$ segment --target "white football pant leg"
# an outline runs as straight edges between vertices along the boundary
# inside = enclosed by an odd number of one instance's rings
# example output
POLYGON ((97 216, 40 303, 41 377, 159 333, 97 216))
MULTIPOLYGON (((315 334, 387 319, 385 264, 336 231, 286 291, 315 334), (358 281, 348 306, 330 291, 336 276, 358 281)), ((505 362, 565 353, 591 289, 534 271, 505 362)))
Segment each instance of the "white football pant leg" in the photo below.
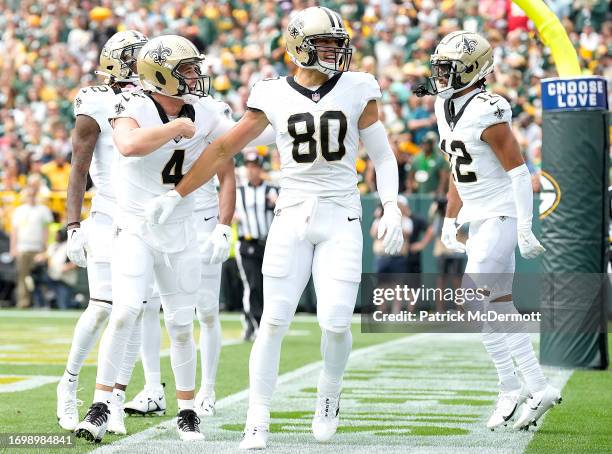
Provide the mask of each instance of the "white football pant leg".
POLYGON ((322 395, 335 397, 340 393, 343 374, 352 348, 351 321, 355 306, 361 277, 362 249, 362 235, 360 223, 356 220, 348 221, 354 216, 351 211, 332 203, 319 203, 312 227, 313 234, 325 238, 315 246, 313 262, 313 280, 317 297, 317 318, 322 330, 321 347, 323 366, 318 383, 318 392, 322 395))
POLYGON ((122 230, 115 239, 112 267, 113 297, 114 305, 108 325, 101 339, 98 363, 98 370, 96 383, 108 386, 114 386, 122 363, 126 346, 133 333, 136 322, 143 309, 143 302, 147 296, 147 291, 153 276, 154 255, 149 248, 138 236, 122 230))
POLYGON ((311 275, 313 250, 313 246, 308 239, 299 240, 296 234, 300 218, 294 215, 299 206, 285 209, 275 217, 268 235, 263 264, 264 308, 258 334, 252 348, 249 363, 249 409, 247 415, 247 426, 261 424, 266 425, 270 422, 269 409, 278 374, 282 340, 295 313, 299 299, 311 275))
POLYGON ((161 299, 158 292, 156 290, 147 300, 144 309, 142 321, 142 341, 140 351, 145 380, 145 386, 148 388, 157 388, 161 386, 160 360, 161 340, 160 310, 161 304, 161 299))
POLYGON ((112 305, 111 257, 112 243, 112 219, 108 216, 101 213, 92 213, 91 217, 83 222, 83 228, 87 243, 87 268, 90 299, 88 306, 81 316, 76 324, 66 368, 69 373, 77 376, 87 356, 97 341, 111 313, 112 305))
POLYGON ((210 254, 210 248, 205 248, 204 246, 210 234, 214 229, 217 223, 218 208, 200 211, 195 213, 198 238, 202 264, 201 275, 201 283, 198 290, 196 312, 200 327, 200 337, 199 341, 201 360, 201 389, 206 397, 213 397, 222 340, 219 313, 219 298, 221 278, 222 264, 209 264, 210 254))
POLYGON ((167 329, 171 344, 170 351, 172 368, 174 373, 177 391, 191 391, 195 390, 196 365, 197 361, 195 344, 193 336, 193 324, 198 289, 200 284, 201 272, 201 263, 195 239, 186 249, 178 253, 162 254, 157 258, 155 266, 155 275, 159 290, 167 329))

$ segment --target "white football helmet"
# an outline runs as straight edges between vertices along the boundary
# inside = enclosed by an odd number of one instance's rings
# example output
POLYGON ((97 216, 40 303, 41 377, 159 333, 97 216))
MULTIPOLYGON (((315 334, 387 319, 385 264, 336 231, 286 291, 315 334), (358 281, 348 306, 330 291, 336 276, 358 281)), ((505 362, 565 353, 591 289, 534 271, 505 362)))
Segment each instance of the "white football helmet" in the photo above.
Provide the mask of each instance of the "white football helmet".
POLYGON ((339 14, 325 7, 311 7, 297 13, 291 20, 285 33, 286 49, 292 61, 299 67, 314 69, 330 76, 340 72, 348 71, 352 54, 350 46, 350 39, 339 14), (330 39, 335 41, 335 46, 317 44, 317 40, 330 39), (328 54, 328 58, 319 56, 328 54))
POLYGON ((481 36, 475 33, 464 31, 455 31, 442 38, 430 60, 432 72, 431 81, 435 94, 445 99, 450 98, 453 94, 471 86, 484 78, 494 70, 493 50, 489 42, 481 36))

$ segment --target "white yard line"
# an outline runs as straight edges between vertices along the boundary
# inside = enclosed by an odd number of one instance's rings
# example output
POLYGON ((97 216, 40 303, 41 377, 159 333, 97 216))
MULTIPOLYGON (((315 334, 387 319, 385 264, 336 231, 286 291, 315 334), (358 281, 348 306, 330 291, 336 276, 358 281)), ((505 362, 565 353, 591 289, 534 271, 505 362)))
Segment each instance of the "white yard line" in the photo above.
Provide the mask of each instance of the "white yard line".
MULTIPOLYGON (((373 454, 380 452, 441 453, 470 453, 518 454, 523 453, 535 432, 518 433, 508 427, 491 433, 484 427, 497 391, 497 377, 477 335, 419 334, 353 351, 344 382, 340 430, 328 444, 315 444, 310 431, 316 381, 321 362, 313 363, 281 376, 278 381, 273 406, 273 425, 268 452, 287 453, 373 454)), ((220 400, 217 405, 218 413, 214 418, 202 418, 201 426, 207 440, 190 444, 180 442, 175 431, 175 420, 171 419, 151 428, 95 450, 96 453, 176 453, 186 454, 206 452, 223 453, 236 452, 248 400, 247 389, 220 400)), ((546 374, 554 385, 563 388, 572 371, 546 368, 546 374)))

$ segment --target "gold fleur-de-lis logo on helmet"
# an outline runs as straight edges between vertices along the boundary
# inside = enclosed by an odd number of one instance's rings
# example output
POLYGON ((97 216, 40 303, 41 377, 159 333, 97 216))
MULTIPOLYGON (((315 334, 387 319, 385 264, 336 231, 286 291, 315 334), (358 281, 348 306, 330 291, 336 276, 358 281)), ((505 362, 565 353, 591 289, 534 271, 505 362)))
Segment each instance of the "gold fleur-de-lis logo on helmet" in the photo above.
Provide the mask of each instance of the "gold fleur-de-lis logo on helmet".
POLYGON ((477 42, 476 40, 472 40, 465 37, 462 38, 462 43, 460 44, 463 48, 463 52, 464 52, 471 55, 476 49, 477 42))
POLYGON ((172 55, 172 50, 169 48, 163 46, 163 43, 160 43, 157 48, 154 49, 149 52, 152 57, 154 63, 156 63, 161 66, 166 62, 168 56, 172 55))

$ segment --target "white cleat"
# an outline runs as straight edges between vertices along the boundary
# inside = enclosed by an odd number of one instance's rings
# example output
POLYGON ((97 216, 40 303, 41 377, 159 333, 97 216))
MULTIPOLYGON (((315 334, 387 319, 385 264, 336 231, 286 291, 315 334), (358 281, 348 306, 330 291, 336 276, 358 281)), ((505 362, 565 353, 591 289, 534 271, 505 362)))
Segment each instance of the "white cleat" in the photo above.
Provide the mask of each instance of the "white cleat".
POLYGON ((127 433, 125 426, 124 419, 125 415, 124 412, 125 392, 120 390, 115 389, 113 392, 113 397, 109 409, 110 413, 108 421, 107 431, 119 435, 126 435, 127 433))
POLYGON ((239 446, 239 449, 243 450, 266 449, 269 433, 269 425, 246 425, 244 431, 242 440, 239 446))
POLYGON ((336 432, 339 422, 340 396, 332 397, 328 396, 318 395, 315 414, 312 423, 312 431, 316 440, 320 442, 325 442, 331 439, 336 432))
POLYGON ((178 413, 177 422, 177 429, 181 440, 186 441, 195 441, 204 440, 204 435, 200 431, 199 426, 200 420, 194 410, 182 410, 178 413))
POLYGON ((100 443, 107 429, 109 410, 107 404, 100 402, 95 402, 89 409, 84 420, 77 425, 75 429, 75 434, 77 438, 84 438, 91 442, 100 443))
POLYGON ((523 386, 521 389, 508 392, 500 392, 493 412, 487 423, 487 428, 493 431, 495 429, 501 426, 506 426, 513 417, 518 414, 518 409, 526 400, 529 396, 527 389, 523 386))
POLYGON ((559 390, 548 384, 542 391, 532 393, 532 396, 525 402, 520 416, 515 423, 513 427, 514 429, 523 430, 528 430, 531 425, 536 426, 539 419, 551 408, 557 404, 561 403, 562 399, 559 390))
POLYGON ((77 390, 78 382, 76 378, 74 380, 69 382, 63 379, 59 382, 56 390, 57 396, 57 408, 56 413, 60 427, 65 430, 70 431, 74 431, 79 421, 78 408, 83 402, 77 399, 77 390))
POLYGON ((200 389, 195 398, 195 410, 198 416, 213 416, 216 414, 215 405, 216 401, 214 392, 211 396, 204 396, 204 390, 200 389))
POLYGON ((161 416, 165 414, 166 410, 166 403, 163 385, 158 387, 149 389, 145 388, 141 391, 130 401, 124 404, 124 410, 127 415, 157 416, 161 416))

